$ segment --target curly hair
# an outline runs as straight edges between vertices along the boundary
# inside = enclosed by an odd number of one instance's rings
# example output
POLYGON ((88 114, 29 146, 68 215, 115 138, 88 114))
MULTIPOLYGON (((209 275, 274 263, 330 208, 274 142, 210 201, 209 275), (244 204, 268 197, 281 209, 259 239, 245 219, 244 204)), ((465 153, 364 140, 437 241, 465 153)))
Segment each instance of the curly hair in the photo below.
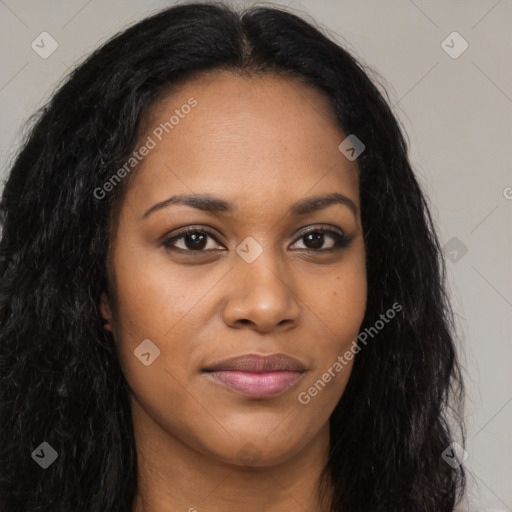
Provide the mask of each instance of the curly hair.
POLYGON ((134 149, 146 113, 153 104, 177 84, 205 71, 224 70, 293 76, 325 93, 341 129, 365 142, 366 149, 358 158, 362 223, 366 250, 368 301, 362 329, 369 327, 395 302, 404 309, 376 338, 357 354, 348 384, 330 419, 330 454, 321 480, 334 486, 330 512, 451 512, 463 493, 466 478, 462 465, 454 469, 443 460, 442 453, 453 441, 455 425, 464 440, 462 368, 457 356, 455 326, 446 285, 444 260, 427 201, 409 162, 407 143, 390 107, 362 64, 318 27, 284 8, 255 6, 240 11, 221 2, 178 4, 150 16, 111 38, 73 70, 48 103, 38 111, 10 170, 0 201, 0 411, 0 512, 130 512, 137 487, 137 463, 127 383, 120 365, 112 333, 105 331, 99 310, 100 292, 113 287, 108 272, 108 253, 114 215, 135 172, 100 201, 93 195, 134 149), (35 464, 30 454, 45 440, 58 452, 58 462, 44 471, 35 464))

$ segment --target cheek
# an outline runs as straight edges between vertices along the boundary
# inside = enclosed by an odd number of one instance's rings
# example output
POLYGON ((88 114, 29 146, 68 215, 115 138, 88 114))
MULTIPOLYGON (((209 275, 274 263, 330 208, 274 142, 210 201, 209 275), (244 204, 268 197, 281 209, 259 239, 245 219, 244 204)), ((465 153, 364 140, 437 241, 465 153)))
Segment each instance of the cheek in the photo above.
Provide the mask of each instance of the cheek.
POLYGON ((197 268, 187 271, 173 265, 161 250, 144 251, 120 245, 114 261, 117 286, 119 329, 124 337, 128 336, 141 341, 146 338, 168 339, 169 335, 185 320, 185 324, 189 316, 194 315, 194 307, 200 303, 205 294, 215 283, 215 272, 202 272, 197 268))
POLYGON ((335 332, 342 334, 344 339, 346 334, 355 332, 356 336, 359 328, 363 320, 366 308, 367 296, 367 287, 366 274, 364 269, 356 269, 337 274, 333 283, 326 291, 326 295, 328 295, 330 307, 328 315, 335 332))
POLYGON ((131 406, 135 415, 145 412, 139 419, 143 422, 147 420, 146 413, 169 432, 180 431, 183 438, 187 437, 187 429, 181 425, 180 417, 191 418, 201 417, 202 411, 194 397, 193 390, 188 389, 191 371, 197 346, 195 330, 199 324, 194 306, 205 293, 185 294, 183 286, 177 286, 173 280, 153 267, 151 273, 147 270, 125 274, 124 280, 119 272, 118 281, 118 313, 121 323, 116 338, 119 349, 119 358, 127 381, 132 392, 132 401, 137 401, 138 407, 131 406))
POLYGON ((184 380, 184 375, 180 374, 186 366, 183 362, 188 360, 188 355, 192 349, 188 342, 191 336, 186 314, 200 297, 200 289, 186 294, 183 284, 177 281, 178 272, 169 272, 168 266, 163 268, 161 256, 150 252, 138 250, 136 244, 129 244, 127 239, 121 239, 115 255, 114 262, 117 290, 117 312, 114 331, 120 359, 127 381, 134 391, 157 401, 169 402, 169 398, 173 392, 173 386, 184 380))
POLYGON ((366 311, 367 291, 366 269, 363 261, 360 257, 340 268, 326 279, 319 280, 320 285, 309 291, 309 296, 305 301, 313 317, 318 320, 320 330, 318 340, 322 340, 323 352, 332 354, 332 350, 341 350, 357 336, 366 311))
POLYGON ((311 374, 299 391, 298 402, 317 412, 319 421, 328 417, 341 396, 347 384, 357 352, 355 345, 361 324, 365 315, 367 296, 367 284, 365 267, 360 257, 354 263, 345 267, 334 274, 328 282, 323 281, 323 286, 311 293, 307 303, 311 311, 311 318, 315 325, 310 330, 315 332, 315 337, 311 341, 311 354, 316 362, 311 374))

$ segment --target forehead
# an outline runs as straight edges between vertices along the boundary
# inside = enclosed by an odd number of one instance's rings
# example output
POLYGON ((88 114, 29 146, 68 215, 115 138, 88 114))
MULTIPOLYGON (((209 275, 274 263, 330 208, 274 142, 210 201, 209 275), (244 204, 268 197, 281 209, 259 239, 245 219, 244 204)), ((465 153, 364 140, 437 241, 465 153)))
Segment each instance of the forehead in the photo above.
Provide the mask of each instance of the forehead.
POLYGON ((269 71, 257 73, 239 72, 235 70, 213 70, 198 73, 189 78, 172 85, 160 93, 159 98, 144 116, 147 128, 161 120, 162 114, 166 111, 171 111, 193 95, 203 107, 213 112, 217 109, 222 109, 227 115, 235 111, 239 112, 241 106, 248 112, 266 111, 264 115, 269 116, 268 108, 277 114, 284 112, 293 116, 302 115, 307 108, 314 110, 316 114, 332 124, 336 124, 336 118, 331 108, 327 94, 310 84, 306 84, 302 78, 288 73, 277 74, 269 71))
POLYGON ((181 84, 156 102, 146 116, 139 139, 139 146, 149 143, 153 147, 140 162, 131 190, 145 204, 158 201, 176 193, 208 193, 224 197, 233 202, 252 200, 262 202, 285 201, 288 195, 293 202, 309 192, 318 193, 338 191, 352 195, 353 202, 358 203, 358 170, 356 162, 350 161, 339 151, 338 146, 346 137, 337 122, 327 97, 320 91, 293 78, 271 75, 241 76, 234 72, 223 71, 207 73, 181 84))

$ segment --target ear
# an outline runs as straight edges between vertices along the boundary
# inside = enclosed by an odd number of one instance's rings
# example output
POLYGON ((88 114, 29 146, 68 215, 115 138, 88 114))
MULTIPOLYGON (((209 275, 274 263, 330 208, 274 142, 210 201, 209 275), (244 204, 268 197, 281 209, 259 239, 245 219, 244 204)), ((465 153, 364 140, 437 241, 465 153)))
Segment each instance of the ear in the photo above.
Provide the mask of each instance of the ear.
POLYGON ((102 292, 100 298, 100 308, 101 316, 108 322, 104 326, 105 330, 112 331, 111 320, 112 322, 112 313, 109 304, 107 294, 104 292, 102 292))

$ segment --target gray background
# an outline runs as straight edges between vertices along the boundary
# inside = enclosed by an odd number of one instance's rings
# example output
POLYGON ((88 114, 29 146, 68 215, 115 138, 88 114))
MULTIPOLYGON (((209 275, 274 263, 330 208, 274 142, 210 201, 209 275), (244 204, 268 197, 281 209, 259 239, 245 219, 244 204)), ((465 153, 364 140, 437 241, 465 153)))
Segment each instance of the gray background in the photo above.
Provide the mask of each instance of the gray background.
MULTIPOLYGON (((512 419, 511 328, 512 292, 510 257, 512 245, 511 214, 512 210, 511 135, 512 131, 511 0, 451 1, 427 0, 287 0, 274 2, 309 15, 352 53, 378 73, 409 139, 411 159, 430 201, 443 245, 448 244, 446 252, 451 291, 461 336, 464 340, 463 356, 467 386, 468 458, 465 463, 469 478, 469 491, 465 511, 512 511, 512 419), (462 42, 452 37, 443 42, 455 30, 470 46, 454 59, 442 48, 449 44, 452 52, 460 52, 462 42)), ((117 31, 172 2, 151 0, 77 0, 31 1, 0 0, 0 42, 2 46, 0 77, 0 168, 2 183, 19 144, 22 125, 35 110, 46 102, 64 76, 88 54, 117 31), (46 59, 41 58, 30 46, 44 30, 58 42, 58 49, 46 59)))

